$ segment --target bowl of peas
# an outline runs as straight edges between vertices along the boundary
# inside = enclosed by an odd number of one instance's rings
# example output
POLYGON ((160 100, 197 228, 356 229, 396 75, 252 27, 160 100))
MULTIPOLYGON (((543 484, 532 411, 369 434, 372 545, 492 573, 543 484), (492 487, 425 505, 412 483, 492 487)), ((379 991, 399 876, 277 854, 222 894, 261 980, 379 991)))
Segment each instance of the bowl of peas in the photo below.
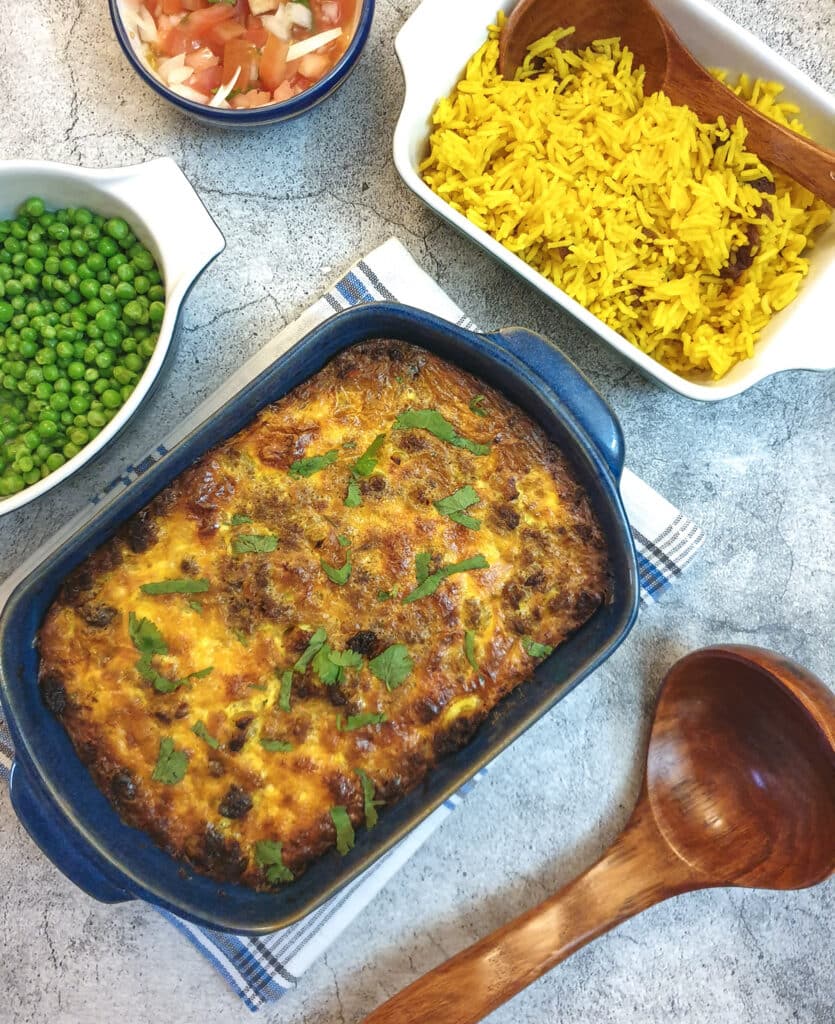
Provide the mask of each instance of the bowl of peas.
POLYGON ((185 299, 199 275, 224 248, 225 240, 187 179, 172 160, 165 158, 134 167, 92 170, 36 160, 0 163, 0 516, 34 500, 78 470, 110 443, 151 393, 172 350, 175 327, 185 299))

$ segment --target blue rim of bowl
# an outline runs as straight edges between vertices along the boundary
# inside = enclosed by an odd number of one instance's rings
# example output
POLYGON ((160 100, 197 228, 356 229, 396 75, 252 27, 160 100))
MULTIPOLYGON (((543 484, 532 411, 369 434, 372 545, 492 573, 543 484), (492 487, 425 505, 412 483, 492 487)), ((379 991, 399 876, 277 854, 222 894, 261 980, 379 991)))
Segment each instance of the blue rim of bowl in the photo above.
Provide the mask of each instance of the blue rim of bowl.
POLYGON ((108 0, 111 19, 117 39, 126 58, 138 75, 156 93, 182 111, 219 125, 261 125, 291 118, 317 105, 326 98, 339 86, 355 64, 368 38, 375 8, 375 0, 359 0, 361 6, 354 34, 343 56, 325 76, 312 86, 291 99, 258 107, 237 110, 210 107, 181 97, 166 87, 143 62, 133 48, 119 8, 119 0, 108 0))

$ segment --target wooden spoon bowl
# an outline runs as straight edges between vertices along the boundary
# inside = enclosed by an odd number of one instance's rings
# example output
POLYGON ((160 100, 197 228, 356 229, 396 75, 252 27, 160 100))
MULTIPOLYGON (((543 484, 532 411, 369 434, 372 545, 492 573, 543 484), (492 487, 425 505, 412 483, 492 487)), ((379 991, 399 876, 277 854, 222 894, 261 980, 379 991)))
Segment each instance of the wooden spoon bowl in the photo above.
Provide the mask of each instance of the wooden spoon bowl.
POLYGON ((574 49, 583 47, 597 39, 619 37, 645 68, 645 95, 662 89, 674 103, 687 105, 704 121, 714 121, 722 114, 729 125, 741 117, 748 131, 747 145, 763 160, 779 168, 831 205, 835 205, 835 153, 772 121, 751 107, 713 77, 692 55, 670 25, 648 0, 520 0, 505 25, 500 43, 499 68, 504 77, 512 77, 531 43, 559 27, 575 27, 575 33, 566 39, 564 45, 574 49))
POLYGON ((835 873, 835 696, 813 675, 777 654, 753 647, 725 646, 701 649, 677 662, 663 680, 648 748, 646 778, 635 810, 624 832, 595 865, 552 897, 425 975, 367 1017, 364 1024, 474 1024, 583 945, 630 917, 676 894, 714 886, 743 886, 776 889, 806 888, 835 873))

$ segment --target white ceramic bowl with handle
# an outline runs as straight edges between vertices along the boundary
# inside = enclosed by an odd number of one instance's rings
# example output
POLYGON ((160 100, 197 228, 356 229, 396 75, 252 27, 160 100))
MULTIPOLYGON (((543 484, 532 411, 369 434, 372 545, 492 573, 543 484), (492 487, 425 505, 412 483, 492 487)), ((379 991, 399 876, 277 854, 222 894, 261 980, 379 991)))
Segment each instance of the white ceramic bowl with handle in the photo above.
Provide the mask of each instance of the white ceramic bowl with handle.
MULTIPOLYGON (((689 398, 713 402, 739 394, 774 373, 792 369, 823 370, 835 368, 835 332, 831 310, 835 284, 835 222, 818 235, 810 255, 810 271, 795 301, 774 317, 763 332, 751 359, 739 362, 720 380, 688 379, 669 370, 636 347, 435 194, 420 177, 418 166, 427 154, 432 114, 439 99, 448 94, 459 80, 469 58, 485 40, 487 26, 495 20, 497 8, 509 13, 517 0, 469 0, 453 4, 446 0, 425 0, 399 32, 395 44, 406 82, 405 102, 394 135, 394 162, 403 180, 429 207, 557 304, 564 308, 640 369, 644 375, 689 398)), ((783 83, 785 98, 799 105, 802 119, 816 141, 835 149, 835 99, 759 40, 702 0, 654 0, 690 50, 704 64, 783 83)))
POLYGON ((92 170, 52 162, 23 160, 0 163, 0 219, 12 217, 20 204, 30 196, 42 197, 48 209, 84 206, 105 217, 122 217, 156 260, 165 288, 165 311, 156 347, 135 389, 110 422, 96 436, 60 468, 14 495, 0 498, 0 516, 31 502, 70 476, 108 445, 136 412, 153 387, 170 352, 175 326, 186 296, 200 274, 225 247, 225 239, 180 168, 169 158, 160 158, 139 166, 92 170))

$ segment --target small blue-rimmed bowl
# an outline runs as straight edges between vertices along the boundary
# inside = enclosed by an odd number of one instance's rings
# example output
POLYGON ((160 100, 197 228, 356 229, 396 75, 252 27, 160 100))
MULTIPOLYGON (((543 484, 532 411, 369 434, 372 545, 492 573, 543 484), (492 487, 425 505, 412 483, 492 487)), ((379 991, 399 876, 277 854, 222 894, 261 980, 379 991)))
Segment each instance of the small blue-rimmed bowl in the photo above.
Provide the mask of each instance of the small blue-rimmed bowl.
POLYGON ((350 43, 342 57, 326 75, 308 89, 287 100, 254 108, 235 109, 217 108, 187 99, 170 90, 151 70, 143 56, 143 44, 136 33, 128 29, 122 11, 124 0, 108 0, 111 17, 117 39, 128 61, 141 79, 155 92, 178 110, 208 125, 229 128, 247 128, 276 123, 299 116, 317 106, 338 89, 352 71, 367 40, 374 14, 375 0, 360 0, 355 31, 350 43))

